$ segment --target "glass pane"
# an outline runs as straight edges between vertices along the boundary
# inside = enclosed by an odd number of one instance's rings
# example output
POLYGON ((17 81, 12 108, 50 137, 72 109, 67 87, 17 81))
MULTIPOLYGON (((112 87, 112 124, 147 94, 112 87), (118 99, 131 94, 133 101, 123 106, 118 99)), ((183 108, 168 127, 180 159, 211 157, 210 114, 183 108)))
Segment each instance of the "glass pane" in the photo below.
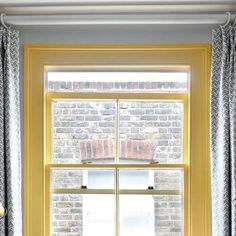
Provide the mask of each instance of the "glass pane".
POLYGON ((94 170, 53 170, 51 171, 52 179, 51 177, 52 184, 52 188, 55 189, 79 189, 83 188, 92 189, 114 189, 114 171, 112 170, 98 170, 92 169, 94 170))
POLYGON ((151 162, 156 161, 160 163, 170 163, 174 164, 183 162, 183 147, 182 143, 183 135, 183 104, 179 102, 163 102, 134 101, 130 102, 119 102, 120 120, 119 128, 120 136, 120 161, 124 163, 135 162, 151 162))
POLYGON ((175 93, 188 93, 188 79, 189 75, 188 72, 111 72, 105 71, 107 72, 96 71, 98 72, 47 72, 47 90, 57 92, 135 92, 153 92, 164 93, 168 92, 175 93))
POLYGON ((120 189, 148 189, 149 183, 149 179, 150 179, 148 170, 120 170, 119 173, 119 185, 120 189))
POLYGON ((180 194, 183 190, 184 183, 183 172, 182 170, 120 170, 119 172, 120 180, 119 178, 120 189, 144 189, 165 190, 176 190, 180 192, 180 194))
POLYGON ((52 159, 53 163, 70 163, 93 162, 105 163, 114 162, 115 156, 115 144, 116 108, 116 102, 103 102, 95 101, 97 102, 76 101, 69 101, 71 102, 63 101, 57 102, 55 100, 52 104, 52 159))
POLYGON ((152 174, 154 178, 154 182, 153 183, 154 189, 161 190, 177 190, 182 193, 183 193, 184 189, 184 175, 182 170, 154 170, 152 174))
POLYGON ((183 224, 184 226, 183 215, 183 201, 181 195, 120 195, 120 236, 128 236, 132 235, 139 236, 159 236, 163 235, 168 236, 184 236, 184 231, 183 224))
POLYGON ((114 199, 115 199, 113 195, 96 195, 64 194, 53 194, 51 202, 51 235, 62 236, 69 236, 73 235, 84 236, 90 236, 99 235, 110 236, 114 235, 115 229, 114 220, 115 212, 115 206, 114 199))

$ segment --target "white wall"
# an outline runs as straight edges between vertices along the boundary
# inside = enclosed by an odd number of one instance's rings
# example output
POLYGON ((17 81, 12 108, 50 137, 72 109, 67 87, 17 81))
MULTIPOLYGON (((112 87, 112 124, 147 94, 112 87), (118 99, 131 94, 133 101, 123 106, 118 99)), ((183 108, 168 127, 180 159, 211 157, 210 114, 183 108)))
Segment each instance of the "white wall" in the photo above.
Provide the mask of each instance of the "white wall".
POLYGON ((122 25, 115 25, 101 26, 103 25, 93 26, 89 25, 87 26, 50 26, 18 27, 21 33, 20 40, 22 45, 26 43, 209 43, 211 40, 211 31, 214 26, 208 25, 122 25))

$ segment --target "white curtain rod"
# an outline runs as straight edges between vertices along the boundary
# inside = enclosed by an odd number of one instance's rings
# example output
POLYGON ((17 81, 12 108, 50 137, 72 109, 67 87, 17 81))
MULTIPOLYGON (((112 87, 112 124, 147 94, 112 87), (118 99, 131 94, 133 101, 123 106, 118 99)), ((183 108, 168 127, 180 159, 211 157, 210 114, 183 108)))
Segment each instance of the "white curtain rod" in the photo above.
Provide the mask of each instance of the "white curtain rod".
POLYGON ((5 15, 4 20, 6 24, 28 26, 33 25, 37 26, 44 25, 100 25, 104 24, 106 25, 129 24, 175 24, 197 24, 195 25, 204 24, 224 24, 227 20, 227 14, 102 14, 104 15, 96 14, 85 14, 83 15, 5 15))

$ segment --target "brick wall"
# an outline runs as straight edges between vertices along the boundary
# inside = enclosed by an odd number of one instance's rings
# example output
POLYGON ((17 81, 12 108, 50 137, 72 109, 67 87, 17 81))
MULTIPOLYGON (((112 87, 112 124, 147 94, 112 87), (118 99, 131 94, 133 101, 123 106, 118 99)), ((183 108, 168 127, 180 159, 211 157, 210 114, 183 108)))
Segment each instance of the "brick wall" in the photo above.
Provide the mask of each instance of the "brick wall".
POLYGON ((73 194, 74 195, 68 194, 53 194, 52 199, 52 231, 51 235, 54 236, 68 236, 82 236, 83 234, 83 223, 82 200, 82 196, 73 194))
MULTIPOLYGON (((58 102, 53 104, 53 159, 54 163, 79 163, 83 161, 96 161, 109 162, 114 161, 115 155, 115 139, 116 135, 115 131, 116 123, 116 104, 112 102, 105 102, 101 103, 93 102, 58 102)), ((160 163, 178 163, 181 161, 182 153, 181 141, 182 137, 182 108, 179 104, 171 103, 166 103, 122 102, 119 107, 120 111, 120 121, 119 126, 121 143, 120 158, 123 161, 143 161, 148 162, 156 160, 160 163)), ((54 195, 52 203, 53 208, 52 215, 52 236, 76 235, 82 236, 83 226, 83 221, 82 212, 83 206, 81 195, 54 195)), ((181 224, 182 216, 182 199, 178 196, 155 196, 153 201, 155 218, 155 231, 156 236, 177 236, 182 235, 182 228, 181 224)), ((163 190, 167 189, 179 189, 181 184, 181 175, 175 171, 155 171, 154 176, 154 188, 163 190)), ((60 172, 54 173, 53 184, 54 188, 65 188, 80 187, 82 183, 82 176, 80 172, 75 173, 71 171, 60 172)))
MULTIPOLYGON (((156 236, 178 236, 183 235, 183 227, 182 223, 183 217, 183 203, 180 195, 165 195, 163 196, 154 196, 154 202, 155 224, 155 228, 156 236)), ((155 171, 154 176, 154 185, 155 189, 164 190, 182 190, 182 173, 178 170, 174 171, 170 171, 155 171)))

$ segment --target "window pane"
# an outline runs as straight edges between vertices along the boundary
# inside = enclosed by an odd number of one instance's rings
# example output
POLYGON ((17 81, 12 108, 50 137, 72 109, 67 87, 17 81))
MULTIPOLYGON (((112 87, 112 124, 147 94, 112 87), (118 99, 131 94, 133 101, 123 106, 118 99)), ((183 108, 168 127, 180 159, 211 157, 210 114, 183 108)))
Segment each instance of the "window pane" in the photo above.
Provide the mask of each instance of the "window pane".
POLYGON ((163 235, 168 236, 180 236, 184 235, 183 220, 183 201, 181 195, 120 195, 120 236, 131 236, 129 235, 142 236, 146 235, 151 236, 159 236, 163 235))
POLYGON ((53 194, 51 204, 51 235, 62 236, 69 236, 73 235, 86 236, 102 235, 106 236, 110 236, 114 235, 115 229, 114 220, 115 213, 114 209, 115 209, 114 199, 115 199, 113 195, 96 195, 64 194, 53 194))
POLYGON ((188 93, 188 76, 189 78, 188 72, 102 72, 96 71, 98 72, 47 72, 47 86, 48 91, 59 92, 135 92, 153 92, 164 93, 168 92, 177 93, 188 93))
POLYGON ((79 189, 83 188, 92 189, 114 189, 114 171, 112 170, 83 170, 77 169, 79 170, 52 170, 51 173, 52 177, 51 179, 51 183, 52 189, 79 189))
POLYGON ((182 170, 153 170, 155 171, 151 171, 154 178, 152 179, 154 179, 153 183, 154 189, 161 190, 177 190, 181 193, 183 193, 184 189, 184 174, 182 170))
POLYGON ((181 163, 183 159, 183 147, 182 143, 183 135, 183 104, 178 102, 145 102, 147 101, 139 102, 119 102, 120 122, 119 126, 120 138, 120 162, 151 162, 156 161, 160 163, 181 163))
POLYGON ((93 162, 105 163, 114 162, 115 156, 115 144, 116 108, 116 102, 95 102, 75 101, 77 100, 69 102, 65 101, 56 102, 55 100, 52 104, 52 159, 53 163, 70 163, 93 162))
POLYGON ((120 180, 119 178, 120 189, 140 189, 145 190, 143 189, 165 190, 175 190, 180 193, 183 192, 184 180, 183 175, 183 171, 181 170, 120 170, 119 172, 120 180))
POLYGON ((119 185, 120 189, 148 189, 149 183, 149 171, 147 170, 120 170, 119 173, 119 185))

